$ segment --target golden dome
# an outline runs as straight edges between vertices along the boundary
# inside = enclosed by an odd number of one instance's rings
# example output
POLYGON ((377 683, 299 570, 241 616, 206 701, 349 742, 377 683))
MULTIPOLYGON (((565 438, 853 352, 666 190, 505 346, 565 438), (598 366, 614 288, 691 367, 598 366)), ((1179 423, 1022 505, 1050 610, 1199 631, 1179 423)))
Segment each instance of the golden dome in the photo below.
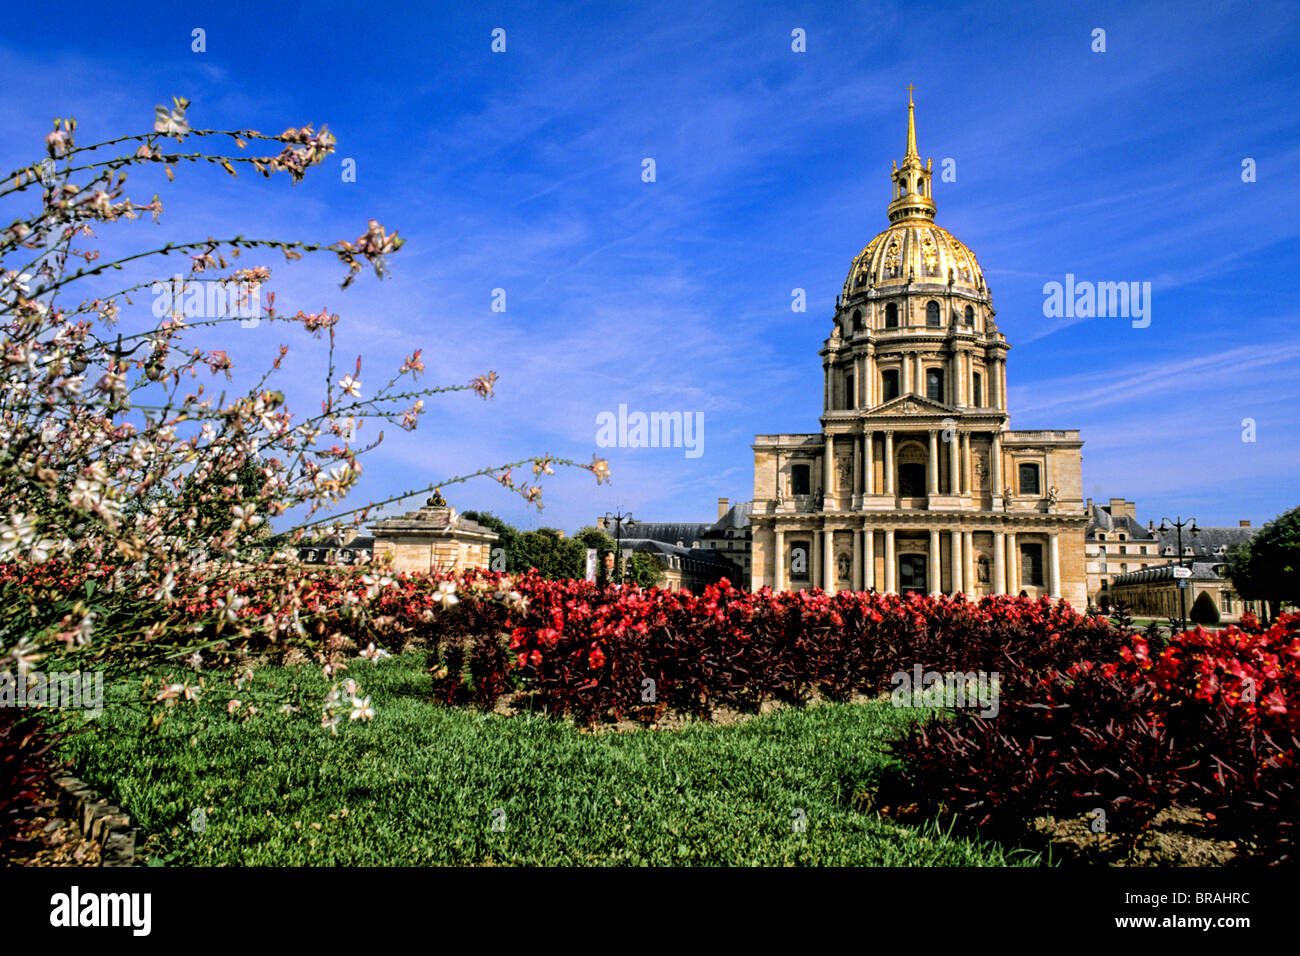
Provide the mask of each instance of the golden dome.
POLYGON ((980 296, 986 294, 982 271, 972 251, 948 231, 927 220, 906 220, 890 226, 871 240, 863 251, 854 259, 843 289, 844 300, 873 288, 911 283, 948 285, 951 278, 953 288, 980 296))
POLYGON ((980 297, 988 297, 982 272, 972 251, 950 233, 934 223, 935 207, 932 194, 932 162, 922 163, 916 147, 914 107, 909 86, 908 123, 906 153, 901 165, 895 163, 891 176, 893 196, 887 210, 891 225, 875 237, 853 261, 841 295, 844 299, 883 287, 912 284, 937 284, 980 297))

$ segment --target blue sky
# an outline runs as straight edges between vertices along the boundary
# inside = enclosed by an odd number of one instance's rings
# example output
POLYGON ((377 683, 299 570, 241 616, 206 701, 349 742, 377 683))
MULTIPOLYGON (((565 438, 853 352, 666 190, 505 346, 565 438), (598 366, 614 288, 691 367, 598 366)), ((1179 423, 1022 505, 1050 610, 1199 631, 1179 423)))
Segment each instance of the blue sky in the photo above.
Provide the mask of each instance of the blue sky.
MULTIPOLYGON (((82 144, 149 128, 154 105, 184 94, 195 127, 279 129, 323 122, 339 137, 338 154, 297 186, 183 167, 175 184, 134 175, 127 192, 142 201, 161 193, 165 222, 114 227, 105 248, 226 233, 330 241, 357 236, 372 216, 408 239, 384 282, 368 276, 340 292, 338 263, 271 261, 279 309, 339 312, 341 353, 366 356, 362 381, 378 383, 413 349, 423 347, 429 383, 461 383, 492 368, 501 378, 492 402, 460 394, 437 401, 414 434, 387 427, 385 445, 369 456, 356 504, 497 462, 548 452, 588 461, 596 450, 596 415, 618 408, 704 413, 704 454, 688 458, 682 449, 608 449, 614 482, 599 488, 585 471, 550 478, 541 515, 485 480, 447 490, 457 507, 492 510, 518 525, 575 528, 620 505, 647 520, 711 520, 717 497, 750 498, 754 434, 816 431, 821 398, 820 348, 850 261, 886 223, 890 163, 904 154, 907 84, 915 84, 921 156, 956 160, 956 182, 934 182, 939 221, 977 253, 1011 350, 1007 372, 1013 428, 1081 428, 1085 496, 1135 498, 1140 519, 1193 513, 1203 525, 1264 521, 1300 502, 1300 331, 1292 286, 1300 272, 1299 28, 1293 4, 1049 4, 512 4, 454 5, 238 3, 62 5, 58 30, 8 19, 0 30, 0 164, 7 170, 37 158, 52 116, 76 115, 82 144), (1046 319, 1042 286, 1070 274, 1093 281, 1151 281, 1153 322, 1143 330, 1120 318, 1046 319), (808 311, 791 312, 791 289, 807 289, 808 311), (192 28, 207 30, 207 53, 191 52, 192 28), (355 158, 358 181, 344 183, 338 162, 355 158), (806 30, 807 53, 791 51, 792 29, 806 30), (1244 158, 1256 160, 1258 181, 1241 182, 1244 158), (506 289, 507 312, 491 311, 494 288, 506 289), (655 159, 657 182, 641 181, 643 158, 655 159), (506 53, 489 50, 496 27, 506 30, 506 53), (1257 441, 1242 442, 1242 419, 1256 420, 1257 441), (1106 30, 1106 53, 1091 51, 1093 29, 1106 30)), ((299 409, 319 407, 322 346, 287 325, 223 333, 240 368, 263 369, 281 342, 291 345, 291 368, 278 382, 299 409)))

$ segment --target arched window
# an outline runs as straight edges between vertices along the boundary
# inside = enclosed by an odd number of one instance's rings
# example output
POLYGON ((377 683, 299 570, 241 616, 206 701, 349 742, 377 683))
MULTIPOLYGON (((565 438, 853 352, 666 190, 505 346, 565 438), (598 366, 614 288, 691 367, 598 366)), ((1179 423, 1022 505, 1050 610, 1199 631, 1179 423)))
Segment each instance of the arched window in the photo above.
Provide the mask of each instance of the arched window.
POLYGON ((897 328, 899 324, 898 311, 898 307, 896 303, 890 303, 886 305, 885 314, 885 328, 897 328))
POLYGON ((854 387, 855 383, 855 379, 853 374, 850 373, 845 375, 844 382, 844 408, 850 410, 855 407, 856 396, 854 387))
POLYGON ((943 392, 944 380, 943 372, 941 369, 934 368, 926 370, 926 395, 929 399, 940 402, 944 401, 944 396, 943 392))
POLYGON ((965 306, 964 315, 964 321, 966 326, 973 326, 974 322, 974 311, 972 306, 965 306))
POLYGON ((938 327, 940 324, 940 312, 938 303, 935 301, 929 301, 926 307, 926 324, 930 327, 938 327))
POLYGON ((882 371, 881 375, 882 389, 881 394, 883 403, 898 397, 900 392, 899 385, 899 371, 894 369, 882 371))
POLYGON ((863 330, 863 322, 861 309, 860 309, 853 312, 852 323, 852 329, 855 333, 863 330))
POLYGON ((908 192, 908 185, 905 179, 900 181, 900 195, 906 195, 908 192))
POLYGON ((1019 486, 1019 494, 1024 495, 1040 495, 1039 465, 1032 463, 1021 463, 1018 468, 1019 486))
POLYGON ((972 402, 975 407, 983 407, 982 384, 982 376, 978 373, 974 373, 972 381, 972 402))

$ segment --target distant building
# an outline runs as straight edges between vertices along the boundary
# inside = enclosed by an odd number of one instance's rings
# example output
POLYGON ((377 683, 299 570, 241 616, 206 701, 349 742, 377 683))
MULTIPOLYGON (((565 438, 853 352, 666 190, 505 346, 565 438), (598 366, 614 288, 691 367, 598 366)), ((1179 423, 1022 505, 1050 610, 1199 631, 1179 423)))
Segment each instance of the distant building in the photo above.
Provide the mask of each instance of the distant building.
POLYGON ((1107 506, 1089 506, 1090 521, 1086 537, 1090 599, 1104 610, 1123 603, 1135 617, 1180 618, 1185 603, 1188 618, 1195 623, 1210 624, 1237 621, 1246 610, 1259 614, 1258 602, 1242 600, 1221 572, 1227 553, 1235 547, 1249 542, 1258 531, 1244 520, 1234 527, 1198 527, 1195 533, 1183 530, 1181 552, 1176 529, 1161 530, 1150 520, 1144 528, 1135 518, 1135 502, 1111 498, 1107 506), (1174 568, 1182 566, 1191 571, 1185 587, 1180 587, 1174 568))
POLYGON ((1090 604, 1105 609, 1110 605, 1110 582, 1118 575, 1141 570, 1167 563, 1169 558, 1161 554, 1159 534, 1150 521, 1145 527, 1136 519, 1136 503, 1122 498, 1110 498, 1108 504, 1094 504, 1090 497, 1084 507, 1089 521, 1085 533, 1085 552, 1088 600, 1090 604))
POLYGON ((471 567, 486 568, 490 567, 492 547, 499 537, 494 531, 457 514, 436 491, 424 507, 404 515, 381 519, 372 523, 374 534, 373 550, 375 562, 390 562, 392 570, 400 572, 446 572, 463 570, 471 567))
POLYGON ((732 578, 733 583, 747 590, 751 589, 752 577, 752 525, 750 521, 753 503, 748 501, 730 505, 728 498, 718 498, 718 519, 702 536, 704 546, 715 551, 742 571, 744 576, 739 579, 732 578))
POLYGON ((329 535, 306 542, 300 543, 296 546, 297 559, 300 563, 318 565, 354 565, 367 563, 373 559, 374 537, 354 529, 346 529, 342 535, 329 535))
MULTIPOLYGON (((718 520, 712 524, 700 522, 626 522, 622 527, 621 548, 625 553, 640 552, 654 555, 664 573, 660 586, 674 591, 683 588, 696 592, 724 577, 737 587, 748 588, 751 541, 749 529, 750 502, 730 506, 728 498, 718 498, 718 520)), ((597 519, 596 526, 613 536, 615 528, 602 517, 597 519)))

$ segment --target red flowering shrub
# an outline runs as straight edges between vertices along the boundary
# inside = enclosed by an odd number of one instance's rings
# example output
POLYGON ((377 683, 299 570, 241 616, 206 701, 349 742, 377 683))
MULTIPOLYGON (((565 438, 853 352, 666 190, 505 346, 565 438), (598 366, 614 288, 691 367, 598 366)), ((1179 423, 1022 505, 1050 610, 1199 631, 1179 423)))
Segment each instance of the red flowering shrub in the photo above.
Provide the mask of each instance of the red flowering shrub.
MULTIPOLYGON (((851 593, 740 591, 724 581, 697 594, 472 571, 453 576, 382 576, 382 572, 294 569, 292 600, 284 600, 273 579, 251 574, 205 590, 176 611, 206 623, 194 639, 216 649, 238 634, 240 649, 368 647, 398 650, 413 638, 427 645, 434 694, 444 701, 492 706, 505 694, 517 690, 538 709, 586 723, 629 718, 651 723, 670 711, 706 717, 720 707, 752 711, 769 699, 800 703, 816 692, 833 699, 889 691, 894 673, 912 671, 998 674, 997 713, 965 709, 915 725, 891 746, 915 800, 924 808, 1009 835, 1043 813, 1078 814, 1103 809, 1108 831, 1136 835, 1173 801, 1196 802, 1224 835, 1253 844, 1269 860, 1293 855, 1300 695, 1300 616, 1283 616, 1267 631, 1256 625, 1177 635, 1154 657, 1144 639, 1046 600, 851 593)), ((52 564, 22 572, 24 593, 44 593, 70 602, 90 581, 111 592, 116 570, 71 573, 52 564)), ((18 573, 0 566, 0 589, 18 573)))

